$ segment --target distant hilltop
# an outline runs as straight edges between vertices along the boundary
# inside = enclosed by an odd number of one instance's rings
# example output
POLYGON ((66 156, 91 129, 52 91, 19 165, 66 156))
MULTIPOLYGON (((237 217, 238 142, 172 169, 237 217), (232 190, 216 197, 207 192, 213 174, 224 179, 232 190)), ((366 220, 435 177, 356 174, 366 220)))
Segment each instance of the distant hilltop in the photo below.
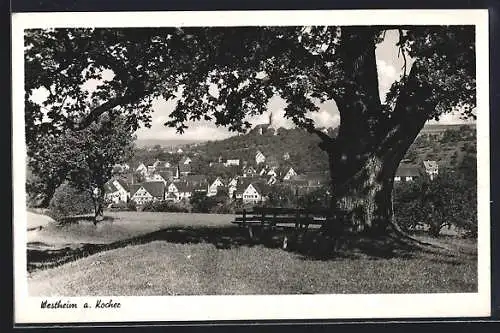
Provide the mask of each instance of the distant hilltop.
MULTIPOLYGON (((153 147, 158 145, 162 147, 171 149, 175 148, 184 147, 188 145, 194 145, 206 143, 209 140, 171 139, 136 139, 136 145, 138 148, 153 147)), ((438 134, 448 130, 457 130, 464 125, 476 129, 476 123, 463 123, 461 124, 426 124, 421 131, 420 134, 438 134)), ((268 128, 269 124, 260 124, 253 127, 247 134, 253 135, 258 134, 262 135, 268 128)), ((324 132, 334 136, 338 128, 321 128, 324 132)), ((281 131, 290 131, 280 127, 280 128, 272 130, 273 134, 276 134, 281 131)), ((219 140, 211 140, 214 141, 223 141, 231 138, 232 137, 219 140)), ((237 134, 233 135, 237 137, 237 134)))
POLYGON ((467 126, 475 129, 477 124, 473 123, 462 123, 460 124, 426 124, 421 131, 420 134, 436 134, 444 132, 447 130, 458 130, 463 126, 467 126))
POLYGON ((204 142, 202 140, 198 140, 180 139, 176 140, 168 139, 138 139, 135 141, 137 148, 153 147, 158 145, 162 147, 163 148, 175 148, 182 147, 188 145, 204 142))

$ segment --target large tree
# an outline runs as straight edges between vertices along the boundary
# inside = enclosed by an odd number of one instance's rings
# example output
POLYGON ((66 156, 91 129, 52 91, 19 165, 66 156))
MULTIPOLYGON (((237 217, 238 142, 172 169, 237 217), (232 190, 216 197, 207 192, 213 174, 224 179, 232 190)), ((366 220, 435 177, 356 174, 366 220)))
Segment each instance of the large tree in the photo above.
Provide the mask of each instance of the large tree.
POLYGON ((32 30, 26 31, 26 115, 28 132, 53 131, 60 127, 80 129, 91 123, 101 114, 113 109, 121 110, 132 126, 149 125, 153 98, 177 99, 176 107, 166 125, 176 128, 181 134, 187 127, 187 122, 195 120, 210 120, 233 131, 246 131, 250 125, 248 117, 265 113, 268 100, 277 94, 286 101, 285 116, 322 139, 321 147, 329 156, 333 198, 332 205, 336 223, 343 221, 354 231, 386 231, 391 223, 391 195, 394 175, 400 161, 427 120, 438 119, 441 114, 458 108, 465 117, 473 116, 471 109, 475 106, 475 31, 473 26, 330 26, 326 27, 266 27, 126 29, 76 29, 32 30), (383 104, 380 97, 375 48, 383 41, 387 30, 397 31, 400 37, 395 44, 404 60, 402 75, 392 86, 383 104), (341 119, 338 135, 332 138, 316 128, 310 114, 319 110, 318 102, 332 100, 336 103, 341 119), (50 93, 43 107, 29 101, 32 91, 43 86, 50 93), (83 86, 88 79, 101 79, 102 84, 90 93, 83 86), (99 106, 90 108, 88 99, 99 106), (113 76, 103 77, 105 72, 112 72, 113 76), (50 121, 42 122, 44 115, 50 121))
POLYGON ((28 183, 28 192, 44 194, 46 203, 51 199, 57 187, 65 182, 82 191, 89 193, 94 202, 94 209, 96 222, 103 216, 104 185, 111 178, 114 165, 125 162, 132 152, 134 139, 133 131, 125 124, 125 120, 120 116, 112 113, 99 116, 97 121, 80 131, 68 129, 56 134, 48 134, 39 137, 38 141, 32 143, 28 150, 28 165, 36 177, 33 183, 28 183))

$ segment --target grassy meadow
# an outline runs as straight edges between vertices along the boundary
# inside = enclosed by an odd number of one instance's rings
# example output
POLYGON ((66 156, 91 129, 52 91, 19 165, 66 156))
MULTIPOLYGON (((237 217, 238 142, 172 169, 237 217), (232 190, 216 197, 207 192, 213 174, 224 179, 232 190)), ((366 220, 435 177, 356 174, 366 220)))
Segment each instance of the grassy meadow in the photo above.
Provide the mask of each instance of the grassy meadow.
MULTIPOLYGON (((280 233, 265 242, 249 242, 245 230, 231 224, 234 216, 228 215, 165 213, 107 212, 107 219, 96 226, 85 216, 64 225, 49 224, 41 229, 28 232, 28 283, 30 296, 60 296, 113 295, 130 296, 153 295, 197 295, 347 293, 412 293, 477 292, 477 268, 476 241, 448 235, 433 239, 426 236, 419 237, 424 241, 441 247, 423 251, 413 251, 403 248, 394 249, 376 243, 368 245, 361 242, 340 249, 331 257, 315 257, 299 248, 288 251, 280 249, 280 233)), ((316 243, 313 234, 308 245, 316 243)))

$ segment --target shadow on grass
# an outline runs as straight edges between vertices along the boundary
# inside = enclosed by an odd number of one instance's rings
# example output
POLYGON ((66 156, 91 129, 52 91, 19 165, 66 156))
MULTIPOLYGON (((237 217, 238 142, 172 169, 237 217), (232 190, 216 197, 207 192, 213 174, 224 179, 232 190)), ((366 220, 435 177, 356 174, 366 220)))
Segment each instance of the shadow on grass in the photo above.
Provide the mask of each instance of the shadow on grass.
MULTIPOLYGON (((94 216, 90 215, 76 215, 78 216, 73 216, 58 218, 56 222, 60 225, 64 225, 75 224, 82 222, 89 222, 94 223, 94 216)), ((106 222, 106 221, 110 222, 114 220, 114 218, 110 216, 104 216, 102 220, 98 223, 102 222, 106 222)))
MULTIPOLYGON (((51 249, 49 244, 30 244, 27 255, 28 272, 54 267, 100 252, 125 247, 131 245, 138 245, 156 241, 162 241, 181 244, 197 244, 202 243, 211 244, 220 249, 230 249, 239 247, 264 246, 268 248, 282 248, 285 234, 290 236, 290 230, 280 230, 273 232, 264 231, 255 239, 251 240, 246 229, 236 226, 229 226, 225 227, 173 227, 132 238, 107 244, 77 244, 73 247, 69 246, 57 249, 51 249)), ((335 240, 326 241, 318 232, 310 231, 301 237, 291 238, 288 244, 287 250, 300 255, 303 260, 323 260, 356 259, 362 258, 375 260, 394 258, 409 259, 422 254, 422 252, 435 253, 433 249, 422 249, 408 243, 388 238, 379 239, 356 237, 346 237, 335 240)), ((444 263, 449 262, 457 262, 454 254, 441 254, 432 258, 444 263)))

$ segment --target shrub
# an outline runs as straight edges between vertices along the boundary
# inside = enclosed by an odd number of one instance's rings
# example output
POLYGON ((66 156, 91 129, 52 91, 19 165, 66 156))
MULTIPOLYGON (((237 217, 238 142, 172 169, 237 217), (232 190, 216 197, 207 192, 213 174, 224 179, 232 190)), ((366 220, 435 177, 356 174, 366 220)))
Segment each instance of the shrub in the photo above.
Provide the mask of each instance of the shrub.
POLYGON ((165 201, 157 201, 153 202, 149 202, 145 204, 142 210, 142 211, 151 212, 189 212, 190 210, 186 205, 185 203, 176 203, 165 201))
POLYGON ((77 189, 68 184, 63 184, 57 188, 49 204, 49 215, 56 220, 61 220, 62 218, 74 215, 88 214, 94 212, 94 206, 91 194, 87 192, 77 189))
POLYGON ((113 211, 136 211, 136 207, 134 202, 125 202, 121 201, 117 203, 113 203, 108 206, 109 209, 113 211))
POLYGON ((428 228, 429 233, 433 236, 438 236, 441 230, 446 226, 454 226, 465 231, 468 235, 473 236, 477 235, 477 193, 475 188, 472 188, 471 183, 466 181, 458 175, 454 175, 450 173, 442 173, 432 181, 426 178, 417 181, 409 184, 402 184, 395 187, 395 203, 394 207, 396 220, 401 227, 406 230, 413 230, 420 226, 424 226, 428 228))

